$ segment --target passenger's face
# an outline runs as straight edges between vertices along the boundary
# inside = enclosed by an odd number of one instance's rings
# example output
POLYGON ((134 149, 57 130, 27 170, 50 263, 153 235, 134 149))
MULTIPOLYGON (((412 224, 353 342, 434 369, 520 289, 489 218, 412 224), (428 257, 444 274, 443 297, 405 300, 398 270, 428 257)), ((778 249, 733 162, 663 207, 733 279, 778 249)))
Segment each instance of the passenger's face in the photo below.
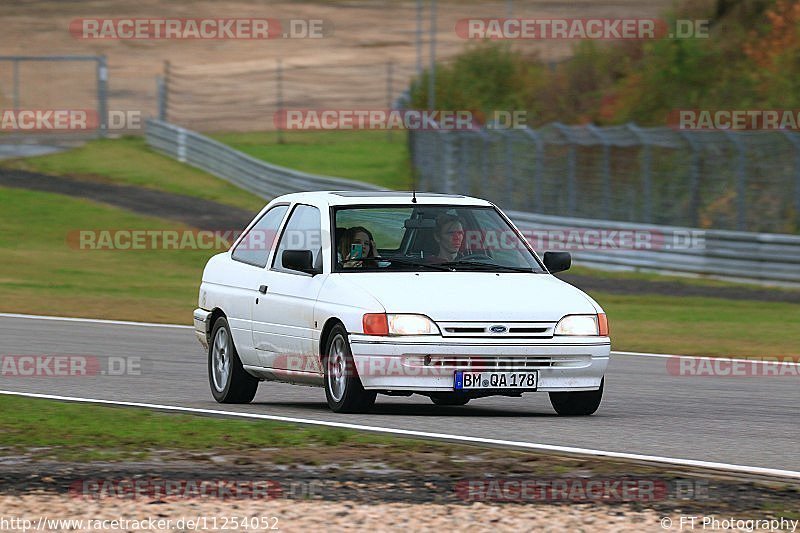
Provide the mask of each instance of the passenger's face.
POLYGON ((452 254, 456 252, 460 249, 464 239, 464 233, 462 225, 458 222, 453 222, 444 226, 439 234, 439 240, 440 246, 444 252, 452 254))
POLYGON ((363 254, 365 257, 370 255, 371 249, 371 243, 369 237, 369 235, 363 232, 358 232, 353 236, 352 244, 361 244, 363 247, 363 254))

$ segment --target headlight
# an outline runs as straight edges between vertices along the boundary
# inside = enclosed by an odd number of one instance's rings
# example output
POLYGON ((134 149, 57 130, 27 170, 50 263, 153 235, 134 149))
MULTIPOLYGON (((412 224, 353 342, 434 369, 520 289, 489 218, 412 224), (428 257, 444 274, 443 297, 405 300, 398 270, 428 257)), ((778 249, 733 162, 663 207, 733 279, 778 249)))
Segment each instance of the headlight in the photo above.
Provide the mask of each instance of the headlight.
POLYGON ((555 327, 554 335, 585 336, 599 336, 598 315, 569 315, 562 318, 555 327))
POLYGON ((427 317, 423 315, 401 314, 388 314, 389 335, 436 335, 440 334, 438 326, 427 317))
POLYGON ((436 324, 427 317, 423 315, 407 314, 394 314, 370 313, 363 316, 364 333, 372 335, 439 335, 440 331, 436 324))

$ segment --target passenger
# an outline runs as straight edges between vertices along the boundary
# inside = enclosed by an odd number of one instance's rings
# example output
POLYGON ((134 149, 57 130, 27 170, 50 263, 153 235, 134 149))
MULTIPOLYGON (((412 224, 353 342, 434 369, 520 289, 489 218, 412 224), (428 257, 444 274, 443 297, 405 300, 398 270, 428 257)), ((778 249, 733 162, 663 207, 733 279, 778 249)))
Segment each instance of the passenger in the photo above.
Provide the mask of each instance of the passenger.
POLYGON ((464 240, 464 226, 460 218, 454 215, 442 214, 437 217, 434 232, 434 239, 438 245, 439 249, 437 255, 430 257, 428 262, 437 263, 456 261, 464 240))
POLYGON ((343 260, 343 267, 348 268, 371 267, 377 266, 377 249, 371 232, 362 226, 354 226, 344 231, 339 246, 339 253, 343 260), (362 251, 361 257, 351 257, 352 249, 352 245, 361 245, 362 251))

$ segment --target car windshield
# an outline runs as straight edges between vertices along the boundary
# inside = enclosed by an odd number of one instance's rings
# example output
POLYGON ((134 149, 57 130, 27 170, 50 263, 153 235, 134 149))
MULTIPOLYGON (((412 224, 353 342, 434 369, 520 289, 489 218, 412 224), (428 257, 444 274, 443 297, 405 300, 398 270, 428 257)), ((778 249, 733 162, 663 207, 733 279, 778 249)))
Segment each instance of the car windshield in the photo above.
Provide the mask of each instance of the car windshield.
POLYGON ((490 206, 442 206, 436 205, 414 206, 382 206, 341 207, 334 210, 334 272, 392 271, 476 271, 538 273, 545 271, 526 245, 496 209, 490 206))

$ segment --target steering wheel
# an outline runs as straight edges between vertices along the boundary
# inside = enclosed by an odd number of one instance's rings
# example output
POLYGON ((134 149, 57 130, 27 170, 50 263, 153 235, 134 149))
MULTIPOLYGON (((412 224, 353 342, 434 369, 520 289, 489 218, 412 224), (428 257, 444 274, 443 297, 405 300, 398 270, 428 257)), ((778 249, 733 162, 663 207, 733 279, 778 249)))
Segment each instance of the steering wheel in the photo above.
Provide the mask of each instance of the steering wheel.
POLYGON ((460 261, 487 261, 494 262, 493 258, 485 254, 479 253, 473 253, 465 255, 459 258, 460 261))

